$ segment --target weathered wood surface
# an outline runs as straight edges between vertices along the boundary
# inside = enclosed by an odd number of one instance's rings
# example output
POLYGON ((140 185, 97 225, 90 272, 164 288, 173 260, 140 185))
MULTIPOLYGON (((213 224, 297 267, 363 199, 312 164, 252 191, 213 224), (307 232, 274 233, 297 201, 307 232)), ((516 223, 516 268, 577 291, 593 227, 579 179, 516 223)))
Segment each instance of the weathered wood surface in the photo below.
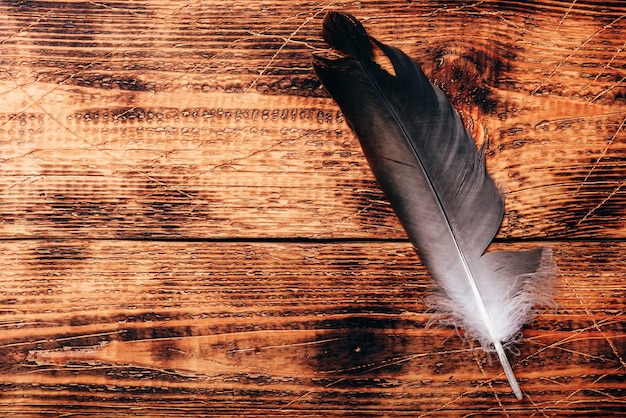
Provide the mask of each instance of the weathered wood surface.
POLYGON ((384 2, 367 1, 342 3, 173 1, 144 2, 10 1, 0 3, 0 279, 0 412, 17 416, 208 415, 384 415, 607 416, 624 410, 626 335, 624 328, 626 257, 626 7, 620 2, 384 2), (541 315, 525 332, 513 365, 526 397, 521 403, 512 396, 498 365, 446 328, 424 328, 434 317, 425 300, 435 289, 370 173, 355 138, 312 73, 309 55, 324 47, 318 34, 324 12, 333 8, 352 12, 382 41, 400 47, 423 63, 424 69, 451 97, 479 142, 489 138, 488 166, 507 196, 506 216, 494 248, 553 246, 560 269, 558 308, 541 315))

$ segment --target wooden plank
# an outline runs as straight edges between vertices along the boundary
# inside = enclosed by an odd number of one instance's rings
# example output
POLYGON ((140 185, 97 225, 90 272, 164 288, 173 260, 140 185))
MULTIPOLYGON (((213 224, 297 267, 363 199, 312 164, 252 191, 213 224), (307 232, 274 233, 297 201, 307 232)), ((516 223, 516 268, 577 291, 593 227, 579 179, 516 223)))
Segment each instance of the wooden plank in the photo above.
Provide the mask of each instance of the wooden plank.
POLYGON ((153 416, 207 415, 254 416, 457 416, 608 416, 624 410, 625 339, 624 256, 626 184, 625 6, 618 2, 404 1, 342 3, 177 1, 95 2, 46 1, 0 3, 0 316, 0 410, 4 415, 153 416), (374 36, 411 54, 449 95, 479 143, 489 138, 488 167, 507 197, 506 216, 494 248, 553 245, 560 271, 557 307, 526 328, 513 364, 526 396, 521 403, 512 396, 498 364, 446 327, 425 326, 436 318, 425 301, 435 290, 372 176, 353 135, 310 69, 310 53, 327 48, 318 36, 324 12, 336 7, 356 15, 374 36))
MULTIPOLYGON (((0 92, 4 105, 0 112, 2 232, 11 237, 64 237, 72 235, 115 237, 379 237, 402 238, 404 234, 372 178, 357 142, 310 69, 310 54, 325 47, 319 37, 320 21, 328 5, 292 3, 155 2, 112 5, 54 1, 2 6, 0 92)), ((363 20, 373 35, 406 51, 423 63, 425 71, 454 98, 454 102, 480 142, 490 137, 488 167, 507 194, 507 214, 499 237, 624 237, 625 116, 623 68, 626 64, 623 41, 626 8, 589 2, 525 4, 510 2, 468 2, 452 8, 436 2, 396 2, 364 2, 345 8, 363 20)))
POLYGON ((409 243, 338 243, 334 244, 296 243, 136 242, 89 240, 22 240, 1 243, 0 259, 3 339, 0 348, 1 410, 23 416, 47 413, 110 416, 130 408, 139 415, 163 416, 173 414, 298 415, 434 415, 463 414, 528 416, 535 415, 603 415, 616 412, 624 407, 624 348, 626 344, 624 290, 625 265, 615 254, 624 253, 625 245, 553 243, 562 278, 557 295, 558 309, 544 312, 524 333, 518 356, 511 357, 526 398, 519 403, 512 394, 498 364, 446 327, 424 325, 437 317, 428 312, 427 300, 434 288, 409 243))

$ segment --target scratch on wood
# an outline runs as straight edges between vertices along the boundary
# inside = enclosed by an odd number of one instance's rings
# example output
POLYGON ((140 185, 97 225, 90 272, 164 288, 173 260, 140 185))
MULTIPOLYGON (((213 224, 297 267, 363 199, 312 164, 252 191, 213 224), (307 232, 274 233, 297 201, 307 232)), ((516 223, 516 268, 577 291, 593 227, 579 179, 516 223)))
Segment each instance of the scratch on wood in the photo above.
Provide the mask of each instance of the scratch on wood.
MULTIPOLYGON (((619 321, 612 321, 611 318, 605 318, 596 322, 594 319, 592 324, 586 327, 573 330, 573 333, 564 338, 560 339, 542 347, 530 355, 526 357, 525 361, 544 351, 551 349, 558 349, 567 352, 576 354, 589 359, 598 360, 605 362, 607 358, 592 355, 588 353, 563 347, 564 344, 574 341, 581 340, 581 338, 576 338, 593 329, 598 330, 613 349, 614 345, 601 330, 602 326, 614 324, 619 321)), ((577 292, 572 287, 569 281, 565 279, 566 282, 587 314, 590 315, 577 292)), ((580 388, 575 390, 567 395, 565 399, 569 399, 584 389, 580 388)), ((619 354, 616 355, 622 365, 614 370, 626 368, 623 360, 619 354)), ((549 380, 550 384, 557 384, 564 387, 565 385, 555 380, 549 380)), ((596 383, 606 376, 611 374, 607 373, 595 380, 592 384, 596 383)), ((619 317, 623 315, 623 311, 614 316, 619 317)), ((564 400, 557 400, 556 403, 564 402, 564 400)), ((586 390, 590 390, 588 387, 586 390)))
MULTIPOLYGON (((472 350, 472 357, 477 365, 480 371, 483 378, 481 382, 477 383, 477 390, 481 386, 485 385, 489 387, 495 398, 497 403, 500 408, 502 413, 506 414, 506 416, 509 416, 500 399, 497 392, 494 388, 492 382, 494 380, 489 378, 484 369, 483 365, 481 361, 476 354, 476 351, 472 350)), ((504 377, 504 373, 500 373, 500 376, 504 377)), ((471 341, 469 345, 472 345, 471 341)))
POLYGON ((599 209, 603 206, 615 196, 621 189, 626 183, 626 180, 624 180, 604 199, 593 208, 586 214, 577 223, 577 227, 583 223, 599 209))
MULTIPOLYGON (((466 353, 474 350, 470 348, 471 349, 464 349, 446 350, 442 352, 432 352, 413 354, 396 359, 392 359, 388 362, 381 364, 370 365, 362 369, 358 374, 362 374, 382 368, 405 363, 418 358, 427 357, 435 355, 444 355, 466 353)), ((315 392, 314 390, 310 390, 289 402, 284 406, 279 409, 281 411, 286 409, 295 403, 300 401, 306 398, 315 392)), ((347 378, 340 378, 324 385, 325 390, 347 380, 347 378)), ((440 408, 419 416, 431 415, 430 413, 439 411, 462 397, 462 395, 444 405, 440 408)), ((483 386, 486 383, 480 382, 477 387, 483 386)), ((482 348, 478 348, 479 351, 482 348)))
MULTIPOLYGON (((597 339, 592 337, 579 337, 585 332, 594 329, 594 324, 583 328, 576 329, 573 334, 552 343, 543 346, 534 353, 526 357, 524 360, 530 359, 534 357, 538 354, 549 349, 557 349, 564 352, 578 355, 587 359, 592 360, 606 362, 607 358, 604 356, 598 356, 582 351, 563 347, 564 343, 569 343, 577 341, 583 341, 597 339)), ((607 317, 597 323, 601 326, 608 325, 614 325, 619 324, 619 321, 610 321, 607 317)), ((540 344, 532 339, 528 339, 535 344, 540 344)))
MULTIPOLYGON (((377 204, 382 204, 390 206, 389 202, 386 200, 372 200, 370 203, 356 211, 356 212, 350 215, 346 216, 334 223, 328 226, 328 227, 325 231, 321 231, 311 236, 313 237, 324 236, 326 233, 334 231, 342 225, 344 225, 352 221, 352 220, 366 212, 377 204)), ((396 228, 390 228, 397 231, 402 231, 401 227, 396 228)))
MULTIPOLYGON (((590 83, 581 89, 584 90, 588 88, 592 85, 603 75, 606 70, 610 68, 613 63, 617 58, 622 51, 626 48, 626 42, 620 47, 619 47, 609 60, 603 67, 601 72, 599 72, 590 83)), ((591 99, 589 103, 592 103, 597 100, 608 91, 615 87, 624 81, 624 77, 623 79, 598 94, 598 95, 591 99)))
MULTIPOLYGON (((601 395, 601 396, 606 397, 614 398, 614 396, 606 393, 598 389, 590 388, 578 388, 569 394, 562 400, 555 400, 555 406, 561 403, 565 403, 566 405, 570 405, 578 403, 576 400, 572 401, 566 401, 576 395, 584 390, 588 390, 601 395)), ((625 368, 623 361, 622 360, 622 365, 612 370, 611 373, 605 373, 600 376, 594 380, 591 384, 596 384, 606 377, 619 370, 625 368)), ((595 326, 596 324, 593 325, 584 329, 587 330, 595 326)), ((551 382, 554 383, 559 383, 557 382, 551 382)))
MULTIPOLYGON (((162 18, 155 23, 128 40, 116 45, 99 59, 93 61, 82 67, 78 71, 71 73, 65 78, 57 83, 49 90, 44 93, 39 97, 35 99, 23 90, 21 85, 9 74, 7 74, 12 82, 27 96, 31 103, 20 112, 16 112, 16 115, 26 111, 34 106, 38 107, 48 115, 50 116, 50 112, 42 108, 39 104, 43 99, 56 91, 62 86, 66 84, 71 80, 98 64, 104 63, 114 57, 119 50, 128 45, 133 41, 139 39, 149 31, 154 29, 172 17, 178 14, 184 9, 191 5, 187 4, 178 8, 168 15, 162 18)), ((35 25, 42 20, 45 16, 41 16, 37 21, 33 23, 30 27, 35 25)), ((13 119, 8 118, 2 126, 13 119)), ((10 37, 1 42, 3 43, 12 38, 10 37)), ((19 32, 29 29, 25 28, 19 32)), ((199 0, 195 2, 196 4, 199 0)))
MULTIPOLYGON (((104 3, 92 1, 88 1, 87 3, 98 7, 99 8, 125 13, 136 16, 140 14, 137 13, 131 9, 123 7, 117 7, 104 3)), ((183 7, 187 7, 194 3, 191 3, 186 5, 183 7)), ((198 4, 198 1, 194 2, 198 4)))
POLYGON ((451 5, 446 5, 445 7, 441 7, 429 13, 423 15, 423 16, 428 17, 433 16, 439 13, 451 13, 461 11, 465 9, 471 8, 472 9, 484 3, 484 1, 478 1, 478 2, 471 4, 463 5, 455 7, 449 6, 451 5))
MULTIPOLYGON (((132 112, 136 110, 144 105, 149 101, 154 98, 159 91, 155 89, 150 96, 147 97, 143 100, 138 102, 137 101, 135 105, 121 113, 120 113, 118 117, 123 117, 132 112)), ((166 88, 174 82, 179 80, 197 69, 202 65, 199 64, 194 64, 190 69, 182 71, 177 77, 171 79, 160 88, 162 89, 166 88)))
POLYGON ((77 360, 84 362, 94 362, 94 355, 104 347, 110 343, 108 342, 103 342, 98 345, 82 347, 64 347, 59 349, 45 350, 30 350, 26 359, 26 361, 40 365, 61 364, 77 360))
POLYGON ((251 90, 255 86, 258 81, 265 73, 271 66, 276 58, 281 52, 287 44, 291 42, 294 36, 307 24, 312 20, 318 16, 332 5, 328 4, 304 20, 304 22, 297 27, 286 39, 283 37, 284 41, 278 49, 272 56, 268 62, 265 66, 253 80, 248 87, 244 90, 244 94, 251 90))
MULTIPOLYGON (((563 277, 565 281, 578 301, 586 315, 590 318, 592 322, 592 326, 603 338, 611 349, 612 352, 623 368, 626 370, 626 362, 613 342, 611 338, 607 337, 601 327, 601 324, 595 319, 593 314, 589 310, 576 289, 572 285, 567 278, 563 277)), ((605 322, 607 320, 602 320, 605 322)))
POLYGON ((308 137, 308 134, 304 134, 297 138, 291 138, 279 141, 272 143, 267 147, 250 151, 246 156, 234 158, 215 165, 209 169, 200 172, 196 175, 189 178, 192 179, 197 178, 207 173, 213 172, 217 170, 227 168, 231 168, 235 169, 236 162, 244 161, 253 157, 257 155, 271 151, 276 148, 284 144, 288 143, 292 143, 297 140, 308 137))
POLYGON ((588 173, 574 193, 576 195, 587 181, 599 163, 604 157, 608 151, 608 150, 612 145, 614 143, 615 139, 623 127, 626 122, 626 116, 625 116, 613 135, 609 140, 606 147, 604 149, 601 154, 596 160, 588 173))
MULTIPOLYGON (((75 131, 50 112, 39 103, 43 98, 52 92, 62 84, 59 84, 37 99, 34 98, 24 90, 21 91, 29 100, 31 103, 21 111, 16 113, 12 118, 8 118, 5 124, 12 120, 18 115, 34 106, 37 107, 69 134, 84 143, 97 150, 112 160, 117 162, 125 166, 131 171, 143 176, 147 179, 173 191, 174 191, 195 202, 195 197, 191 195, 178 185, 169 185, 151 175, 149 171, 142 170, 131 164, 119 158, 108 151, 102 148, 96 143, 91 142, 87 139, 75 131)), ((11 80, 17 85, 17 83, 13 78, 11 80)))
POLYGON ((532 90, 529 96, 522 103, 519 108, 519 109, 523 108, 534 95, 545 86, 552 77, 559 71, 562 66, 566 63, 579 51, 595 38, 607 29, 612 28, 612 26, 620 20, 626 16, 624 15, 618 17, 608 24, 602 27, 595 32, 586 39, 579 45, 570 52, 563 60, 559 62, 556 66, 540 84, 532 90))
MULTIPOLYGON (((477 383, 473 390, 476 391, 487 385, 494 391, 493 385, 491 384, 494 379, 488 379, 483 367, 475 353, 483 349, 480 347, 471 347, 467 350, 462 350, 464 351, 470 351, 480 370, 483 376, 483 379, 477 383)), ((449 407, 459 401, 464 397, 472 393, 472 391, 467 391, 455 397, 449 401, 436 408, 421 414, 417 417, 424 417, 432 415, 442 411, 448 410, 449 407)), ((500 408, 504 408, 499 398, 498 397, 497 401, 500 407, 500 408)), ((497 378, 504 378, 504 373, 501 373, 497 378)), ((461 350, 450 350, 449 353, 457 351, 461 352, 461 350)))
POLYGON ((10 35, 1 41, 0 40, 0 45, 2 45, 14 38, 18 36, 22 33, 31 29, 35 27, 43 20, 53 13, 54 9, 49 9, 46 13, 39 15, 39 16, 35 21, 28 25, 22 28, 16 32, 10 35))
MULTIPOLYGON (((616 137, 622 129, 626 122, 626 116, 625 116, 613 135, 609 140, 606 146, 600 155, 596 160, 592 166, 588 173, 574 193, 574 195, 578 194, 581 189, 586 183, 600 162, 604 157, 614 142, 616 137)), ((594 213, 605 204, 618 193, 621 188, 626 184, 626 180, 624 180, 604 199, 597 205, 593 208, 578 221, 577 226, 578 226, 584 222, 594 213)))
POLYGON ((564 22, 572 10, 577 1, 578 0, 573 0, 569 7, 565 13, 559 21, 556 29, 557 31, 560 30, 561 27, 564 22))
POLYGON ((85 334, 69 337, 50 339, 22 342, 6 344, 0 345, 0 348, 13 347, 28 345, 32 345, 33 343, 52 342, 59 342, 76 340, 93 337, 98 337, 109 336, 118 334, 122 334, 126 332, 126 330, 120 330, 116 331, 113 331, 101 333, 85 334))
POLYGON ((599 93, 588 102, 592 103, 597 100, 605 94, 611 90, 617 87, 625 81, 626 81, 626 76, 625 76, 610 86, 599 93))
POLYGON ((326 339, 311 341, 307 341, 299 343, 294 343, 275 345, 268 345, 259 347, 255 347, 240 349, 235 349, 229 350, 229 353, 236 353, 253 352, 261 350, 266 350, 283 348, 290 347, 307 346, 323 344, 340 340, 340 338, 330 338, 326 339))

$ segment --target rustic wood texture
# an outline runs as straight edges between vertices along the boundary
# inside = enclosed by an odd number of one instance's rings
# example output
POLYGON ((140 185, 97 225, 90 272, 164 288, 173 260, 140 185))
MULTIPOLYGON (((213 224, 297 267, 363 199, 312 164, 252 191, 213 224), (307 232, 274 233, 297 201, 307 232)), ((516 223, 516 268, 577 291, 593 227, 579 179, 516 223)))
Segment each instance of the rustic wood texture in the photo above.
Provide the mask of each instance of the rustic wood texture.
POLYGON ((484 1, 234 2, 200 1, 90 2, 84 1, 1 1, 0 6, 0 321, 0 413, 9 416, 169 416, 192 415, 269 416, 608 416, 626 411, 626 302, 626 6, 622 2, 568 1, 484 1), (526 398, 516 401, 497 363, 453 330, 438 326, 427 302, 435 289, 371 174, 354 135, 311 71, 310 54, 325 47, 318 34, 324 13, 332 9, 354 13, 379 40, 401 48, 421 62, 426 73, 446 91, 479 142, 489 139, 488 167, 506 195, 506 217, 493 248, 553 247, 560 271, 557 305, 526 327, 512 363, 526 398))

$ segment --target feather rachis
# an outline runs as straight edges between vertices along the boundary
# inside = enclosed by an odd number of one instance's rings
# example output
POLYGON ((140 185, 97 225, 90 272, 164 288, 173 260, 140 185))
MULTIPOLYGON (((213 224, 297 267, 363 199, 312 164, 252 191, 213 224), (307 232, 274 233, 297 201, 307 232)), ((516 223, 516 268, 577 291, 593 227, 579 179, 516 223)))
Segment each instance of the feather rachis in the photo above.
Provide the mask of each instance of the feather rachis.
POLYGON ((326 88, 341 108, 350 126, 358 136, 365 155, 378 182, 390 201, 411 241, 418 249, 421 260, 447 296, 440 305, 470 335, 480 341, 483 346, 497 352, 516 396, 522 396, 502 346, 512 339, 529 317, 530 310, 539 299, 534 293, 534 287, 543 289, 553 276, 551 251, 542 249, 525 252, 500 251, 484 254, 500 226, 504 211, 504 199, 485 168, 484 146, 477 152, 476 144, 443 92, 430 83, 417 63, 398 49, 381 43, 367 36, 364 28, 353 16, 330 12, 324 20, 323 36, 330 45, 344 54, 341 58, 329 59, 315 55, 313 67, 326 88), (393 65, 393 75, 384 70, 372 57, 373 46, 381 50, 393 65))

